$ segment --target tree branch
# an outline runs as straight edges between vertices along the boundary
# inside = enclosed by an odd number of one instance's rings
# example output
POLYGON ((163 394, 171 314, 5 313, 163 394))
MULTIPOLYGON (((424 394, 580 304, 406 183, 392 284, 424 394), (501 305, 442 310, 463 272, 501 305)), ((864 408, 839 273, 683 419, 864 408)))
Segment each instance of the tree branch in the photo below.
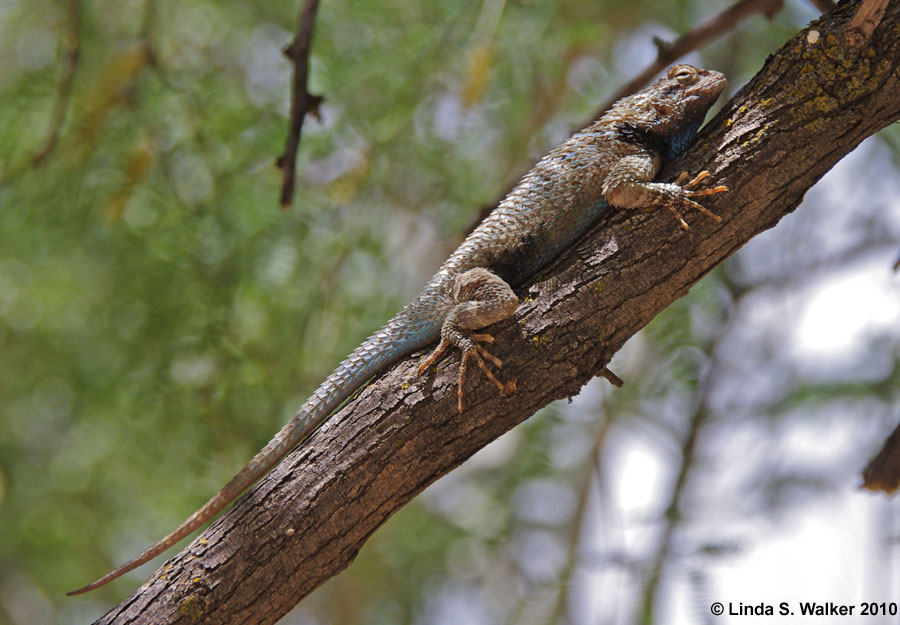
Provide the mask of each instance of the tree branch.
POLYGON ((785 0, 741 0, 717 15, 670 43, 656 39, 657 57, 654 62, 615 93, 599 111, 597 117, 610 108, 614 102, 637 91, 652 80, 656 75, 683 56, 697 49, 734 28, 740 22, 750 16, 759 13, 770 19, 782 8, 785 0))
POLYGON ((900 117, 900 4, 892 3, 863 49, 846 47, 844 33, 860 2, 848 1, 789 40, 709 125, 688 152, 661 172, 670 181, 681 171, 711 170, 715 184, 726 184, 731 192, 710 197, 707 205, 724 218, 718 225, 699 215, 689 216, 692 229, 683 233, 668 213, 611 211, 587 236, 519 292, 524 300, 514 318, 493 327, 504 376, 518 378, 518 392, 507 398, 499 397, 491 385, 473 375, 468 388, 468 410, 460 416, 456 410, 456 357, 446 358, 433 379, 415 379, 416 358, 408 358, 380 376, 181 553, 173 558, 130 598, 101 619, 101 623, 272 623, 332 575, 349 565, 372 532, 424 488, 551 401, 575 395, 631 336, 756 234, 771 227, 800 203, 806 190, 861 141, 900 117))
POLYGON ((817 8, 820 12, 824 13, 829 11, 834 8, 835 4, 835 0, 810 0, 810 3, 817 8))
POLYGON ((310 94, 308 90, 309 61, 312 39, 319 0, 306 0, 298 23, 297 32, 293 41, 283 52, 294 64, 289 130, 284 151, 276 161, 276 165, 283 171, 283 181, 280 199, 280 207, 284 211, 292 205, 295 187, 297 154, 300 144, 303 123, 308 113, 318 118, 322 96, 310 94))
POLYGON ((68 114, 73 84, 80 53, 80 42, 81 0, 70 0, 66 13, 65 20, 68 24, 68 28, 61 37, 62 63, 61 76, 58 88, 58 93, 47 135, 41 148, 32 160, 32 166, 37 168, 43 165, 57 146, 62 128, 68 114))
POLYGON ((890 494, 896 493, 900 487, 900 424, 889 436, 879 453, 867 466, 863 472, 863 482, 862 487, 873 491, 880 491, 890 494))

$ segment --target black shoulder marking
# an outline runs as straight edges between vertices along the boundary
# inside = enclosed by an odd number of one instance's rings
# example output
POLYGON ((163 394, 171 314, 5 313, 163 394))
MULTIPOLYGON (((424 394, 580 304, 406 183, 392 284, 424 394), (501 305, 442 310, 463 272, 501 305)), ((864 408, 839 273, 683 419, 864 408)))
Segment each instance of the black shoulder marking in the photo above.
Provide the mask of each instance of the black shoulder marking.
POLYGON ((537 238, 531 232, 521 236, 513 245, 500 250, 496 257, 489 264, 489 268, 510 285, 514 287, 518 286, 526 276, 530 275, 536 262, 539 262, 540 253, 537 238))
POLYGON ((663 155, 667 153, 667 145, 664 138, 645 128, 640 128, 628 122, 623 122, 616 127, 617 139, 623 142, 640 147, 659 155, 663 155))

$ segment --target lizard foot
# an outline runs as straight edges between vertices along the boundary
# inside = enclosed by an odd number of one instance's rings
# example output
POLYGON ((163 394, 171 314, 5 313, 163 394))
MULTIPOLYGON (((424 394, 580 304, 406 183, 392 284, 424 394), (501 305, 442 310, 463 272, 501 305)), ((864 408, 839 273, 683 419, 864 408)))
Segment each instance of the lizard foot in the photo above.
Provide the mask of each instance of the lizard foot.
MULTIPOLYGON (((727 187, 723 185, 719 185, 708 189, 695 189, 696 186, 711 175, 709 171, 703 170, 687 182, 685 182, 689 177, 688 172, 682 172, 676 180, 675 184, 682 187, 685 194, 681 201, 681 204, 698 211, 709 217, 718 223, 721 223, 721 217, 689 198, 707 196, 728 191, 727 187)), ((680 226, 685 230, 689 229, 687 224, 673 205, 670 204, 666 206, 679 222, 680 226)))
MULTIPOLYGON (((420 364, 418 368, 417 375, 420 377, 424 374, 425 370, 434 364, 443 355, 447 348, 454 344, 460 344, 464 345, 465 337, 459 336, 450 338, 442 337, 438 347, 433 350, 420 364)), ((502 361, 488 352, 476 344, 471 345, 480 352, 480 355, 487 359, 498 368, 502 368, 502 361)), ((491 344, 495 341, 492 335, 486 334, 471 334, 471 340, 491 344)), ((460 347, 464 352, 466 347, 462 346, 460 347)))
POLYGON ((513 315, 519 300, 507 283, 488 269, 475 267, 460 274, 454 280, 452 292, 453 307, 446 314, 441 327, 441 339, 439 345, 419 366, 419 376, 438 359, 452 345, 460 349, 462 353, 458 381, 458 410, 463 411, 465 373, 469 362, 473 360, 503 396, 515 391, 516 381, 501 383, 488 366, 488 362, 498 369, 502 368, 503 362, 480 344, 494 344, 493 335, 476 332, 513 315))
MULTIPOLYGON (((467 347, 463 347, 463 354, 458 377, 458 412, 463 413, 464 385, 465 376, 469 360, 473 359, 486 376, 496 387, 503 397, 515 392, 517 380, 513 379, 504 384, 498 380, 486 364, 485 360, 489 361, 497 368, 502 368, 502 361, 475 342, 471 342, 467 347)), ((489 335, 473 335, 472 339, 493 344, 493 337, 489 335)))
POLYGON ((494 339, 491 335, 483 334, 474 334, 469 337, 456 337, 456 340, 442 338, 441 342, 419 366, 418 371, 420 377, 425 370, 436 362, 452 344, 456 344, 462 351, 462 358, 459 369, 458 378, 458 410, 462 414, 464 403, 464 383, 469 361, 473 360, 504 397, 516 391, 516 378, 504 383, 497 378, 488 366, 486 361, 498 368, 502 367, 502 361, 477 343, 493 343, 494 339))

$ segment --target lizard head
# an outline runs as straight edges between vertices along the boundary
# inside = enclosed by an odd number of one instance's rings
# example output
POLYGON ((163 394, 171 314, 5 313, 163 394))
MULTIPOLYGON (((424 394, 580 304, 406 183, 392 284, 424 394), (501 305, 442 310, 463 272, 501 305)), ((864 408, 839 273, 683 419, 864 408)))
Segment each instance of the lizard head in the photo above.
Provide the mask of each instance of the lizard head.
POLYGON ((679 127, 701 124, 708 110, 720 95, 727 83, 725 76, 719 72, 701 69, 685 64, 670 67, 666 76, 646 90, 650 92, 649 104, 656 112, 658 116, 657 124, 676 130, 679 127))
POLYGON ((633 96, 619 100, 608 113, 620 120, 620 137, 630 142, 639 142, 659 150, 662 156, 670 156, 674 152, 680 151, 698 130, 709 109, 722 92, 727 82, 725 76, 717 71, 699 69, 686 63, 670 67, 666 75, 633 96))

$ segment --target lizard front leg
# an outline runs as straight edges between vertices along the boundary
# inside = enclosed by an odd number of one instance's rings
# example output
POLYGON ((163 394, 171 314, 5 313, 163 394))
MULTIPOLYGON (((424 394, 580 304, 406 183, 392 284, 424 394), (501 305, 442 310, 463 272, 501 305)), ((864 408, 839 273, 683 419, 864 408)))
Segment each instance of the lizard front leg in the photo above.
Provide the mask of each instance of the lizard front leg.
POLYGON ((463 412, 464 382, 468 362, 473 360, 503 395, 515 390, 515 379, 503 385, 488 368, 485 359, 500 369, 502 361, 491 354, 478 343, 494 343, 492 335, 473 332, 512 316, 518 306, 518 300, 510 285, 486 268, 475 268, 456 276, 451 294, 453 305, 442 323, 440 344, 419 366, 419 375, 440 358, 450 345, 460 348, 462 355, 458 378, 458 411, 463 412))
POLYGON ((711 174, 705 170, 688 182, 684 183, 688 176, 684 172, 675 183, 667 183, 651 182, 659 167, 659 159, 653 155, 647 154, 622 157, 611 169, 604 182, 602 191, 607 200, 614 206, 627 209, 664 207, 671 212, 685 231, 689 228, 678 209, 695 209, 719 223, 722 219, 692 199, 727 191, 726 187, 721 185, 709 189, 697 190, 692 189, 711 174))

